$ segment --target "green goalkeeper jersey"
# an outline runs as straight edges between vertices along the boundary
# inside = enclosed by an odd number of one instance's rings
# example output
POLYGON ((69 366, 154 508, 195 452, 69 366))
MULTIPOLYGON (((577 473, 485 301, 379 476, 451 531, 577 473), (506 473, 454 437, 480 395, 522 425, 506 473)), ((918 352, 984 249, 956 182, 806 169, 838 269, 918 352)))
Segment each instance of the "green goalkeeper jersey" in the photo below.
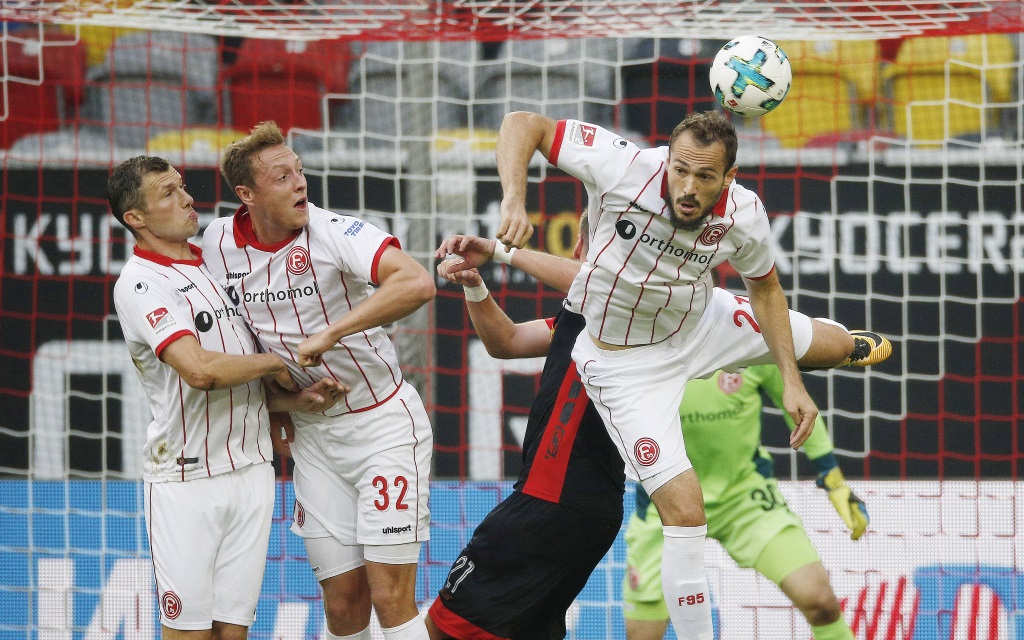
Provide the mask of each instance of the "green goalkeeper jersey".
MULTIPOLYGON (((767 453, 760 450, 761 436, 762 393, 766 394, 778 408, 783 406, 783 379, 776 365, 760 365, 746 368, 740 375, 719 371, 708 379, 688 381, 680 408, 680 417, 687 454, 699 479, 705 503, 711 506, 723 497, 730 487, 736 486, 751 473, 771 474, 771 461, 767 453)), ((812 433, 802 447, 812 461, 832 453, 833 446, 823 420, 818 416, 812 433)), ((796 427, 789 415, 783 412, 788 428, 792 430, 796 427)))

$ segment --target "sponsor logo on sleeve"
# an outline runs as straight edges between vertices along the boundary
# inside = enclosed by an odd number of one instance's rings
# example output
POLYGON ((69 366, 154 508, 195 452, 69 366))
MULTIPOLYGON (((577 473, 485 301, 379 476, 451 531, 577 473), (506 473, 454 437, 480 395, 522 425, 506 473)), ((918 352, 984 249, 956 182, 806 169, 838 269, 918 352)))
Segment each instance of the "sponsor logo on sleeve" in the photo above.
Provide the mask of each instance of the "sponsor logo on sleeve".
POLYGON ((154 330, 158 329, 163 325, 171 323, 170 322, 168 309, 161 307, 146 314, 146 319, 154 330))
POLYGON ((134 287, 135 292, 139 294, 145 294, 148 290, 148 285, 144 282, 138 282, 134 287))
POLYGON ((287 270, 294 275, 301 275, 310 269, 310 256, 308 251, 305 247, 297 246, 290 250, 286 261, 287 270))
POLYGON ((365 224, 363 221, 357 221, 353 222, 344 233, 344 235, 349 236, 355 236, 361 231, 365 224))
POLYGON ((613 146, 619 149, 625 149, 629 143, 625 139, 621 138, 617 138, 612 142, 613 146))

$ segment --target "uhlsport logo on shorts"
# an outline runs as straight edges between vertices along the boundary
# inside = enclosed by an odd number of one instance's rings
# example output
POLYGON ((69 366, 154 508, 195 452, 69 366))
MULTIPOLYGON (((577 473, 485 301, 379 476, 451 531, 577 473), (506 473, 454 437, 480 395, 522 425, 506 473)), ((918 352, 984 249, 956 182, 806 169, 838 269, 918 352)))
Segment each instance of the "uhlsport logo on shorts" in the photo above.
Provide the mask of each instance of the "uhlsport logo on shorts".
POLYGON ((655 463, 658 459, 660 451, 658 444, 651 438, 644 437, 638 440, 634 447, 634 453, 638 463, 644 466, 650 466, 655 463))
POLYGON ((301 275, 310 269, 310 258, 309 253, 305 247, 298 246, 291 249, 287 257, 287 270, 294 275, 301 275))
POLYGON ((180 614, 182 609, 180 598, 172 591, 163 592, 161 599, 161 607, 165 617, 172 620, 177 618, 180 614))

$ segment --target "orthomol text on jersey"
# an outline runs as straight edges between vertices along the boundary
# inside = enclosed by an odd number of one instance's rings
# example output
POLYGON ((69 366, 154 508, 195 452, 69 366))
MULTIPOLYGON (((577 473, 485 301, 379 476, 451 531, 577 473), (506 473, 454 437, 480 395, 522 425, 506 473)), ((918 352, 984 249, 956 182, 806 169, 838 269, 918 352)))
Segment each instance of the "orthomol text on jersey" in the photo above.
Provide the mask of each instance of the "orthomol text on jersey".
MULTIPOLYGON (((674 244, 670 241, 654 237, 646 232, 642 232, 639 239, 640 243, 651 247, 664 254, 671 255, 687 261, 693 261, 704 265, 709 262, 714 252, 708 253, 700 253, 674 244)), ((728 229, 724 225, 714 224, 705 228, 698 238, 698 244, 708 246, 715 246, 728 229)), ((629 220, 619 220, 615 227, 617 235, 626 240, 632 240, 636 237, 638 230, 635 224, 629 220)))
POLYGON ((266 303, 268 302, 290 300, 315 295, 320 295, 318 284, 314 282, 310 285, 289 288, 281 290, 267 290, 256 292, 246 291, 243 296, 244 302, 266 303))

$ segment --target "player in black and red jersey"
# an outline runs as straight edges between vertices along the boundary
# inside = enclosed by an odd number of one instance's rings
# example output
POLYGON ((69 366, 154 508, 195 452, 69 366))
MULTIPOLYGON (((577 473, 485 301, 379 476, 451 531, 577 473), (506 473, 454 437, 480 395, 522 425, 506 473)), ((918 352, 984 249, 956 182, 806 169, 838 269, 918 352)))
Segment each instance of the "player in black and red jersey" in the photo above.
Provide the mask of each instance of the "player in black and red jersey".
MULTIPOLYGON (((475 269, 449 275, 450 260, 440 263, 438 272, 453 282, 464 284, 471 321, 490 355, 504 359, 547 355, 537 396, 531 409, 523 444, 523 467, 512 494, 487 514, 453 564, 446 581, 426 618, 431 640, 454 638, 461 640, 527 640, 560 639, 566 637, 565 613, 619 533, 623 515, 624 466, 586 392, 570 355, 577 336, 585 327, 584 317, 562 309, 555 318, 514 324, 493 300, 475 269)), ((516 266, 556 289, 566 291, 579 269, 587 236, 584 218, 573 260, 520 249, 511 254, 493 240, 459 235, 442 243, 437 257, 446 257, 457 246, 461 255, 474 251, 516 266)))

